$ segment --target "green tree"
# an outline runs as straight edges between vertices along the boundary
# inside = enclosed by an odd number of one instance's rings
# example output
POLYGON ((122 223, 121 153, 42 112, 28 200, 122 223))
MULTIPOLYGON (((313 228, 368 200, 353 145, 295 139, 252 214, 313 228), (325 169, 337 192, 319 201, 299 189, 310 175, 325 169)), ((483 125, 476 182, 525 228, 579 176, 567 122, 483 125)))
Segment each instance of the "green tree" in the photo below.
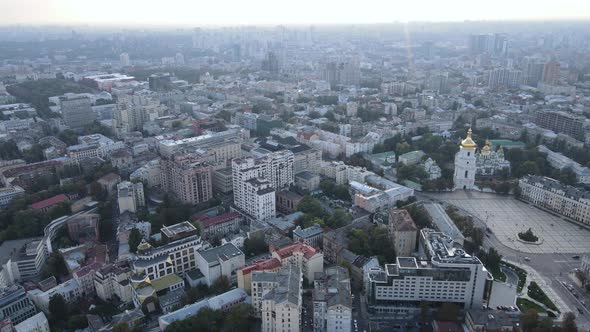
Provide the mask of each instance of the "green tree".
POLYGON ((235 306, 229 311, 225 317, 223 331, 249 331, 252 326, 252 322, 249 317, 253 314, 253 308, 250 304, 242 303, 235 306))
POLYGON ((113 326, 113 332, 130 332, 130 330, 129 326, 127 322, 121 322, 113 326))
POLYGON ((61 294, 57 294, 52 296, 49 302, 48 308, 51 315, 55 320, 62 321, 66 320, 68 316, 68 311, 66 302, 61 294))
POLYGON ((521 318, 522 328, 523 332, 529 332, 534 331, 537 326, 539 323, 539 316, 536 310, 532 309, 530 309, 525 313, 521 316, 521 318))
POLYGON ((521 164, 517 169, 515 173, 515 176, 520 178, 521 177, 527 175, 540 175, 540 171, 539 167, 535 161, 528 160, 521 164))
POLYGON ((577 325, 575 321, 576 319, 576 315, 571 312, 567 312, 564 316, 562 323, 562 331, 565 332, 577 332, 578 330, 577 325))
POLYGON ((141 233, 137 228, 133 228, 130 232, 128 242, 129 246, 129 250, 134 254, 137 250, 138 245, 141 243, 142 238, 143 238, 141 233))
POLYGON ((441 306, 438 311, 438 313, 437 317, 439 320, 446 321, 458 321, 459 309, 455 304, 447 302, 446 302, 441 305, 441 306))
POLYGON ((559 174, 559 178, 558 178, 561 183, 568 185, 575 185, 577 182, 577 178, 575 172, 570 168, 568 167, 561 170, 560 170, 559 174))

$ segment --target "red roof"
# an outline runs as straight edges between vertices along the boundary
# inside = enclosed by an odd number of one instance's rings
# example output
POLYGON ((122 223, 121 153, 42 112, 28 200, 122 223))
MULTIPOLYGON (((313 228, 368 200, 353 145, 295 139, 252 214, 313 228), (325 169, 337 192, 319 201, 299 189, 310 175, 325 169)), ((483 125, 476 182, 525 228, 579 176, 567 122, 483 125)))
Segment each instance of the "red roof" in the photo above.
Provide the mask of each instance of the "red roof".
POLYGON ((316 250, 312 247, 304 243, 295 243, 276 250, 275 251, 281 259, 292 256, 296 252, 302 252, 305 258, 309 259, 316 254, 316 250))
POLYGON ((88 274, 89 273, 94 272, 101 268, 104 264, 98 262, 94 262, 81 268, 74 272, 74 274, 78 277, 82 277, 88 274))
POLYGON ((240 213, 233 211, 235 212, 230 212, 226 213, 216 216, 210 217, 206 215, 198 218, 204 229, 212 226, 215 225, 230 221, 241 217, 240 213))
POLYGON ((243 274, 248 274, 254 271, 258 271, 271 270, 277 268, 281 266, 281 262, 276 258, 273 258, 258 262, 252 265, 244 267, 241 270, 243 274))
POLYGON ((64 194, 60 194, 55 196, 54 196, 45 200, 40 201, 32 204, 32 208, 35 209, 41 209, 52 206, 61 202, 68 201, 68 197, 64 194))

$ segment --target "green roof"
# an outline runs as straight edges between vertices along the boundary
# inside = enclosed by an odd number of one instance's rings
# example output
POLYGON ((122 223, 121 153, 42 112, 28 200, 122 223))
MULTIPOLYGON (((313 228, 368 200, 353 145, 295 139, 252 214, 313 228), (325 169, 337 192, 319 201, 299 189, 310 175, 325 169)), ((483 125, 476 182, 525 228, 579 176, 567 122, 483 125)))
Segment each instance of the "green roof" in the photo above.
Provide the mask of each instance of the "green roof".
POLYGON ((520 141, 514 141, 506 139, 492 139, 490 140, 489 140, 492 144, 494 146, 516 147, 524 147, 525 145, 525 143, 520 141))
POLYGON ((151 280, 151 284, 157 293, 158 292, 171 286, 179 283, 183 281, 184 280, 177 275, 173 273, 158 279, 151 280))
POLYGON ((409 188, 420 191, 422 190, 422 186, 418 183, 410 180, 404 180, 403 183, 403 185, 409 188))

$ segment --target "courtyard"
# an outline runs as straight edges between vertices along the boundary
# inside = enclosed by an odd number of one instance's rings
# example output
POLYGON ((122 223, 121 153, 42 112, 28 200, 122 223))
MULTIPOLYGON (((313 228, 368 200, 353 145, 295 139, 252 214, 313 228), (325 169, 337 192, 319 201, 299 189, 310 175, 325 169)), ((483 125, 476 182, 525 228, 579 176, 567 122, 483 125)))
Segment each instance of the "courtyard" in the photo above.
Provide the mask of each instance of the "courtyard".
POLYGON ((482 220, 495 235, 502 244, 525 253, 583 253, 590 252, 590 231, 512 197, 473 191, 457 191, 450 193, 428 193, 427 196, 439 201, 454 205, 476 218, 482 220), (517 233, 526 231, 529 227, 540 240, 541 244, 529 244, 519 241, 517 233))

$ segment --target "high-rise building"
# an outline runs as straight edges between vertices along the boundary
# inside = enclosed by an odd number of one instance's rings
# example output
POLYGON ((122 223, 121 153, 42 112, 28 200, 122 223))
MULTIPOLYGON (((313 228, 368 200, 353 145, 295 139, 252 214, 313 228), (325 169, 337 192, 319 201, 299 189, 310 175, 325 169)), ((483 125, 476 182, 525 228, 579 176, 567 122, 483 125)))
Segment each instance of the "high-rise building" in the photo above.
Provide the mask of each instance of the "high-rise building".
POLYGON ((472 131, 471 128, 468 130, 467 137, 461 142, 459 151, 455 156, 454 188, 455 189, 465 189, 470 190, 475 189, 476 161, 476 154, 475 154, 477 146, 472 137, 472 131))
POLYGON ((280 71, 280 61, 278 55, 273 51, 269 51, 266 55, 266 56, 262 63, 262 69, 271 73, 275 75, 279 73, 280 71))
POLYGON ((69 98, 65 98, 60 101, 61 105, 62 118, 67 126, 73 129, 81 129, 85 126, 92 123, 96 117, 93 112, 90 98, 85 96, 77 95, 75 97, 69 98))
POLYGON ((347 332, 352 330, 352 305, 350 277, 347 269, 340 266, 335 266, 326 269, 322 274, 318 273, 319 277, 314 281, 313 300, 313 322, 314 332, 319 332, 340 331, 347 332))
POLYGON ((555 60, 551 60, 544 64, 543 75, 542 79, 544 83, 550 84, 553 85, 557 84, 559 82, 560 74, 560 64, 559 62, 555 60))
POLYGON ((535 122, 538 125, 544 128, 549 129, 557 133, 563 133, 579 140, 584 140, 585 132, 584 128, 585 118, 561 111, 540 111, 542 112, 537 112, 535 122))
POLYGON ((356 57, 352 57, 341 61, 331 61, 325 64, 322 74, 322 78, 329 83, 332 89, 335 89, 338 85, 357 86, 360 84, 360 60, 356 57))
POLYGON ((410 314, 417 315, 420 309, 420 304, 425 302, 434 305, 441 305, 445 303, 455 303, 463 309, 480 308, 483 302, 486 284, 494 278, 477 257, 469 255, 448 236, 440 232, 425 228, 420 231, 420 244, 424 251, 427 259, 419 260, 414 257, 397 257, 395 264, 385 264, 384 268, 371 268, 367 274, 367 301, 371 309, 382 314, 401 315, 406 317, 410 314))
POLYGON ((542 80, 545 63, 543 59, 535 57, 524 57, 523 62, 524 80, 527 85, 536 87, 538 83, 542 80))
POLYGON ((175 64, 178 65, 184 65, 185 63, 185 59, 183 54, 181 53, 176 53, 175 58, 175 64))
POLYGON ((130 66, 130 58, 128 53, 121 53, 120 56, 120 64, 123 68, 124 67, 130 66))
POLYGON ((183 204, 197 204, 209 201, 213 197, 212 186, 212 168, 204 161, 203 157, 193 154, 186 154, 182 155, 174 155, 167 159, 161 160, 161 185, 163 190, 174 194, 183 204))

